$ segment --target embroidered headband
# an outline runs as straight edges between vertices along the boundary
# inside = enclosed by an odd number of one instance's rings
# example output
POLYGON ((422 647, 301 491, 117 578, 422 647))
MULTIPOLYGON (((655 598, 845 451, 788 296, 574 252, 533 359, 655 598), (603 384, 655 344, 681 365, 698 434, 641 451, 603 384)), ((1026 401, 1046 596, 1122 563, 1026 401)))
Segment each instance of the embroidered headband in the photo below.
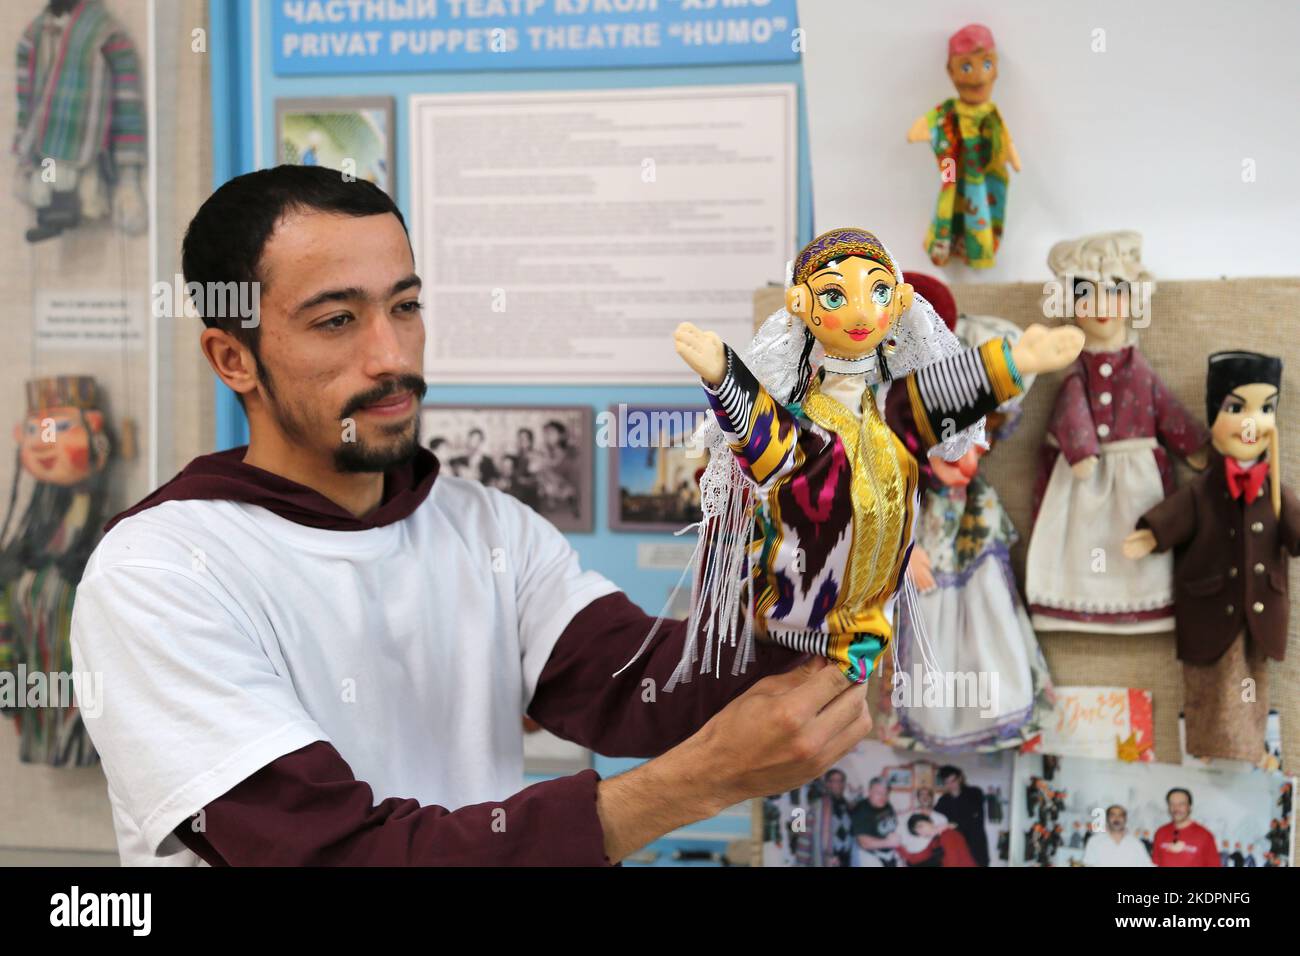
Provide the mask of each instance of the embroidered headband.
POLYGON ((880 262, 886 266, 897 280, 901 281, 898 270, 883 244, 875 235, 865 230, 854 228, 838 228, 826 232, 813 239, 799 254, 794 261, 793 284, 798 285, 804 283, 816 272, 831 262, 850 256, 860 256, 880 262))

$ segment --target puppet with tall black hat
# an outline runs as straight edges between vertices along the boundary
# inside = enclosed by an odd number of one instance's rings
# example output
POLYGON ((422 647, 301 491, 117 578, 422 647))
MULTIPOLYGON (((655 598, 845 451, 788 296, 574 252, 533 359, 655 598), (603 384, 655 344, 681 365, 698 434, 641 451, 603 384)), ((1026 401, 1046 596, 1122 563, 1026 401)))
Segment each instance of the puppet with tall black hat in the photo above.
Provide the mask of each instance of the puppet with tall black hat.
POLYGON ((1300 553, 1300 500, 1281 483, 1277 411, 1282 375, 1281 359, 1247 351, 1227 351, 1210 355, 1206 383, 1207 417, 1211 425, 1213 453, 1204 472, 1144 515, 1124 545, 1125 556, 1135 559, 1174 548, 1178 658, 1183 662, 1186 752, 1194 756, 1267 761, 1264 742, 1268 709, 1268 659, 1283 660, 1288 634, 1288 560, 1300 553))

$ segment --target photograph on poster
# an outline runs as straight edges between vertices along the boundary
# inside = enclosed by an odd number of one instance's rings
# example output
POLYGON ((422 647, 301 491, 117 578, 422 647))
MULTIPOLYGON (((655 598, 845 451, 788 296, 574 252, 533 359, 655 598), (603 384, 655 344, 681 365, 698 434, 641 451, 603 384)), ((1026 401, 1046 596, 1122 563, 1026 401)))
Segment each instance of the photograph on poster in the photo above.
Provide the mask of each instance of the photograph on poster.
POLYGON ((426 405, 421 414, 421 442, 438 456, 444 474, 475 480, 506 493, 529 505, 564 532, 589 532, 593 529, 594 493, 592 442, 592 410, 584 406, 492 406, 426 405))
POLYGON ((1007 751, 983 754, 928 755, 898 750, 873 740, 863 742, 818 779, 789 792, 764 798, 756 811, 756 823, 761 829, 762 865, 806 867, 831 866, 891 867, 900 866, 1005 866, 1013 756, 1007 751))
POLYGON ((1023 754, 1016 758, 1010 856, 1014 866, 1211 866, 1288 867, 1294 854, 1292 803, 1294 779, 1275 772, 1253 771, 1023 754))
POLYGON ((607 419, 617 431, 617 439, 610 442, 610 529, 621 531, 676 531, 701 519, 699 478, 707 462, 707 455, 690 441, 703 413, 700 408, 691 406, 621 405, 610 407, 607 419))
POLYGON ((276 101, 278 162, 295 165, 317 165, 341 170, 356 177, 373 183, 392 195, 394 181, 394 105, 392 97, 341 97, 306 99, 281 99, 276 101))

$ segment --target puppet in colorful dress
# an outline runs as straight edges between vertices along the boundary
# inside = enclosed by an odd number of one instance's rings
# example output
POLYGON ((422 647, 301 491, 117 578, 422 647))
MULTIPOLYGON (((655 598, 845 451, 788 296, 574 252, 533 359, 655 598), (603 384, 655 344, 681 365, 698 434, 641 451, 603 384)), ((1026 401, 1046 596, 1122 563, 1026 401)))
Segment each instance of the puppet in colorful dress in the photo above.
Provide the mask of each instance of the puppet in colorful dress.
MULTIPOLYGON (((18 467, 0 539, 0 669, 29 675, 19 692, 28 693, 34 675, 40 673, 50 695, 71 692, 72 661, 69 635, 73 598, 86 561, 99 537, 107 491, 107 465, 111 444, 94 380, 86 376, 35 379, 27 383, 27 416, 16 429, 18 467), (14 520, 20 503, 19 480, 24 474, 35 480, 20 515, 14 520)), ((35 706, 22 706, 14 713, 20 737, 19 757, 23 762, 65 766, 89 766, 98 760, 75 701, 48 698, 35 706)))
MULTIPOLYGON (((1001 749, 1021 744, 1036 733, 1054 698, 1050 674, 1020 596, 1009 553, 1019 537, 993 486, 978 471, 985 448, 975 444, 957 463, 930 456, 903 427, 906 393, 890 386, 884 400, 886 421, 900 433, 910 453, 921 462, 923 493, 910 572, 918 591, 915 601, 902 604, 896 692, 906 680, 912 694, 891 694, 898 720, 891 744, 936 752, 1001 749), (916 652, 920 642, 906 639, 916 628, 924 632, 945 670, 961 674, 998 675, 987 706, 925 705, 923 676, 916 652)), ((1022 331, 1011 322, 991 316, 959 315, 950 290, 936 278, 908 273, 904 279, 925 296, 966 347, 975 348, 998 338, 1017 343, 1022 331)), ((1020 395, 988 414, 989 444, 1010 435, 1020 418, 1020 395)), ((1027 392, 1034 377, 1026 375, 1023 384, 1027 392)))
POLYGON ((750 659, 754 630, 779 644, 830 658, 852 682, 866 681, 893 634, 893 615, 911 552, 921 475, 917 460, 879 412, 876 387, 887 380, 908 396, 898 428, 916 435, 917 446, 956 460, 983 436, 982 416, 1022 392, 1021 376, 1063 367, 1077 355, 1084 336, 1076 329, 1031 327, 1014 347, 1003 338, 964 351, 923 297, 915 294, 878 238, 863 229, 843 228, 821 234, 804 248, 791 265, 785 307, 766 320, 748 352, 749 365, 716 335, 684 322, 674 334, 677 352, 702 380, 713 413, 710 462, 701 484, 704 515, 687 646, 674 680, 687 677, 697 657, 703 672, 718 671, 722 646, 740 641, 734 671, 750 659))
POLYGON ((30 243, 50 238, 86 219, 113 218, 118 227, 132 235, 144 233, 146 225, 143 172, 147 157, 140 63, 133 41, 100 0, 53 0, 24 30, 17 47, 17 127, 12 150, 18 158, 16 193, 19 199, 36 210, 37 224, 26 233, 30 243))
POLYGON ((1289 613, 1288 558, 1300 555, 1300 499, 1280 482, 1277 411, 1282 374, 1281 359, 1252 352, 1232 351, 1209 356, 1205 405, 1211 428, 1213 450, 1206 471, 1143 514, 1124 544, 1125 555, 1142 564, 1175 553, 1177 654, 1183 664, 1186 752, 1197 757, 1240 759, 1265 765, 1270 761, 1265 744, 1269 705, 1267 658, 1282 661, 1286 649, 1289 613), (1254 686, 1253 696, 1242 692, 1246 686, 1254 686))
POLYGON ((1166 387, 1133 342, 1129 318, 1149 315, 1152 280, 1141 264, 1141 236, 1135 232, 1114 232, 1058 243, 1049 252, 1049 263, 1070 303, 1066 306, 1087 336, 1084 352, 1067 372, 1058 393, 1041 455, 1035 494, 1035 520, 1026 561, 1026 590, 1035 628, 1106 633, 1142 633, 1171 630, 1174 622, 1173 562, 1167 554, 1136 566, 1119 558, 1123 541, 1140 516, 1175 490, 1170 452, 1187 459, 1194 467, 1204 467, 1208 433, 1166 387))
POLYGON ((927 231, 925 247, 933 263, 942 267, 954 253, 973 268, 993 267, 1003 231, 1009 178, 1006 168, 1008 163, 1018 172, 1022 169, 1018 153, 991 97, 997 74, 997 54, 991 30, 981 24, 970 24, 949 38, 947 70, 959 96, 947 99, 915 121, 907 136, 909 142, 929 141, 940 170, 941 186, 934 217, 927 231))

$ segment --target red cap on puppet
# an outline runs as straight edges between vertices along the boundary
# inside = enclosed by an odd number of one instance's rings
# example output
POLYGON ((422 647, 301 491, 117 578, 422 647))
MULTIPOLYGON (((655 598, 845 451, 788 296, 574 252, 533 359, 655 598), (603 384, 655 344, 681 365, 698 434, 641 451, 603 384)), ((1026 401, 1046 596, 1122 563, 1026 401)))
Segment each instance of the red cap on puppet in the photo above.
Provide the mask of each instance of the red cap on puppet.
POLYGON ((981 24, 968 24, 955 33, 949 38, 948 49, 949 58, 969 53, 976 50, 992 51, 996 49, 993 36, 989 28, 981 24))
POLYGON ((947 285, 939 279, 926 274, 911 272, 906 272, 903 276, 904 282, 911 285, 934 309, 951 331, 955 331, 958 314, 954 296, 947 285))

